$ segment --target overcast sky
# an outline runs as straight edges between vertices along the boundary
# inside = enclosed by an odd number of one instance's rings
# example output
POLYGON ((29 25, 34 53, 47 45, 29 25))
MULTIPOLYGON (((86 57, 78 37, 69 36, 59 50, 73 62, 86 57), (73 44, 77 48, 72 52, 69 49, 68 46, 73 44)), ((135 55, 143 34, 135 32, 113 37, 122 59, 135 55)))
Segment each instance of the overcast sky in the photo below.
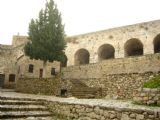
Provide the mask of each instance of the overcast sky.
MULTIPOLYGON (((65 24, 65 31, 68 36, 85 33, 90 32, 107 29, 109 28, 132 24, 143 22, 160 19, 160 0, 55 0, 58 6, 59 10, 62 14, 63 23, 65 24)), ((0 0, 0 44, 11 44, 12 38, 13 35, 17 35, 18 33, 21 35, 27 35, 28 29, 28 25, 30 21, 31 18, 37 18, 40 8, 44 8, 45 2, 47 0, 0 0)))

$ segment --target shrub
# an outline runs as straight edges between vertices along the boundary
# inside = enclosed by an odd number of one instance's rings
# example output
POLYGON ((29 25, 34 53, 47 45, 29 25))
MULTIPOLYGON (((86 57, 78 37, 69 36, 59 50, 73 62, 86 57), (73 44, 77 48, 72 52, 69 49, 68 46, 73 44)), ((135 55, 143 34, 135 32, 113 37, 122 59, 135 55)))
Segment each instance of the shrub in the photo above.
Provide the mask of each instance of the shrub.
POLYGON ((146 82, 145 82, 143 87, 146 88, 160 88, 160 75, 158 75, 154 77, 150 80, 146 82))

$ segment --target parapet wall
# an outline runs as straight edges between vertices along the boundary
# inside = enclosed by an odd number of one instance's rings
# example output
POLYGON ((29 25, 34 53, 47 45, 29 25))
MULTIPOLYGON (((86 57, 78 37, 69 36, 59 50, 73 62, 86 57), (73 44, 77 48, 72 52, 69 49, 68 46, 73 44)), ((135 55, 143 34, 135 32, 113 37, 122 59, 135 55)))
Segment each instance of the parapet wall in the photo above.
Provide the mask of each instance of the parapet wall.
POLYGON ((157 54, 153 54, 142 56, 132 57, 115 59, 105 60, 101 62, 92 64, 77 66, 70 66, 63 69, 63 75, 64 79, 70 78, 74 79, 78 79, 97 78, 106 78, 106 75, 120 74, 133 73, 142 73, 151 72, 156 73, 160 71, 160 55, 158 52, 157 54))
POLYGON ((85 65, 81 66, 71 66, 63 69, 62 71, 63 75, 63 79, 68 80, 73 79, 77 80, 77 79, 84 83, 90 87, 98 87, 102 88, 102 96, 105 97, 120 99, 131 99, 133 98, 133 94, 135 90, 143 86, 144 82, 148 81, 154 75, 159 74, 160 68, 160 54, 151 54, 153 55, 149 55, 143 56, 118 59, 106 60, 98 63, 85 65))

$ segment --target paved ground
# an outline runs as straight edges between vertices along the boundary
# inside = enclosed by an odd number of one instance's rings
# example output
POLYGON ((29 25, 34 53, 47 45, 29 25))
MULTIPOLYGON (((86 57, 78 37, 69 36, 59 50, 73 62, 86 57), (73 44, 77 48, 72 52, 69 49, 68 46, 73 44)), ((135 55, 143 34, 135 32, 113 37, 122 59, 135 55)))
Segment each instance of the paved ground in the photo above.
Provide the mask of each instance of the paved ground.
POLYGON ((41 99, 52 101, 66 102, 75 104, 79 104, 96 105, 108 107, 124 108, 139 109, 144 109, 151 110, 151 109, 156 111, 160 111, 160 107, 151 107, 136 105, 132 104, 132 102, 131 101, 117 100, 101 99, 84 99, 68 98, 61 98, 53 96, 38 95, 28 94, 18 93, 11 90, 4 89, 0 89, 0 96, 3 97, 24 98, 41 99))

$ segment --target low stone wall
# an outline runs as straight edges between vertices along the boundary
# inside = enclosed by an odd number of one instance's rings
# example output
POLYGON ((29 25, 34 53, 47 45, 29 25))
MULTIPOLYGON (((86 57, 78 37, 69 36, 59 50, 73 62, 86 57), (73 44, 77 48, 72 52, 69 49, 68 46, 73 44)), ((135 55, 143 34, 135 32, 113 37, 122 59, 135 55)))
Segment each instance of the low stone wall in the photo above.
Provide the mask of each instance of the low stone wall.
POLYGON ((53 95, 59 95, 60 93, 61 83, 61 79, 58 77, 54 77, 56 78, 40 78, 42 79, 38 78, 20 78, 17 82, 16 86, 16 90, 17 92, 38 94, 53 95))
POLYGON ((160 106, 160 88, 151 89, 149 88, 141 88, 143 89, 139 89, 135 91, 134 97, 134 101, 137 103, 141 104, 156 105, 160 106))
POLYGON ((140 109, 120 107, 106 106, 93 105, 85 104, 80 104, 76 103, 76 104, 71 103, 51 101, 52 102, 46 102, 46 106, 52 111, 54 115, 56 115, 61 118, 63 118, 66 120, 159 120, 160 118, 160 110, 156 109, 144 109, 138 108, 140 109))
MULTIPOLYGON (((152 78, 153 76, 159 74, 157 73, 147 72, 149 73, 135 73, 117 74, 107 75, 103 78, 94 78, 82 79, 78 79, 80 81, 90 87, 96 88, 94 87, 101 88, 102 90, 102 97, 105 97, 115 99, 133 99, 133 95, 135 90, 142 87, 144 83, 152 78)), ((69 81, 71 79, 66 79, 66 81, 69 81)), ((76 81, 77 79, 72 79, 76 81)))

